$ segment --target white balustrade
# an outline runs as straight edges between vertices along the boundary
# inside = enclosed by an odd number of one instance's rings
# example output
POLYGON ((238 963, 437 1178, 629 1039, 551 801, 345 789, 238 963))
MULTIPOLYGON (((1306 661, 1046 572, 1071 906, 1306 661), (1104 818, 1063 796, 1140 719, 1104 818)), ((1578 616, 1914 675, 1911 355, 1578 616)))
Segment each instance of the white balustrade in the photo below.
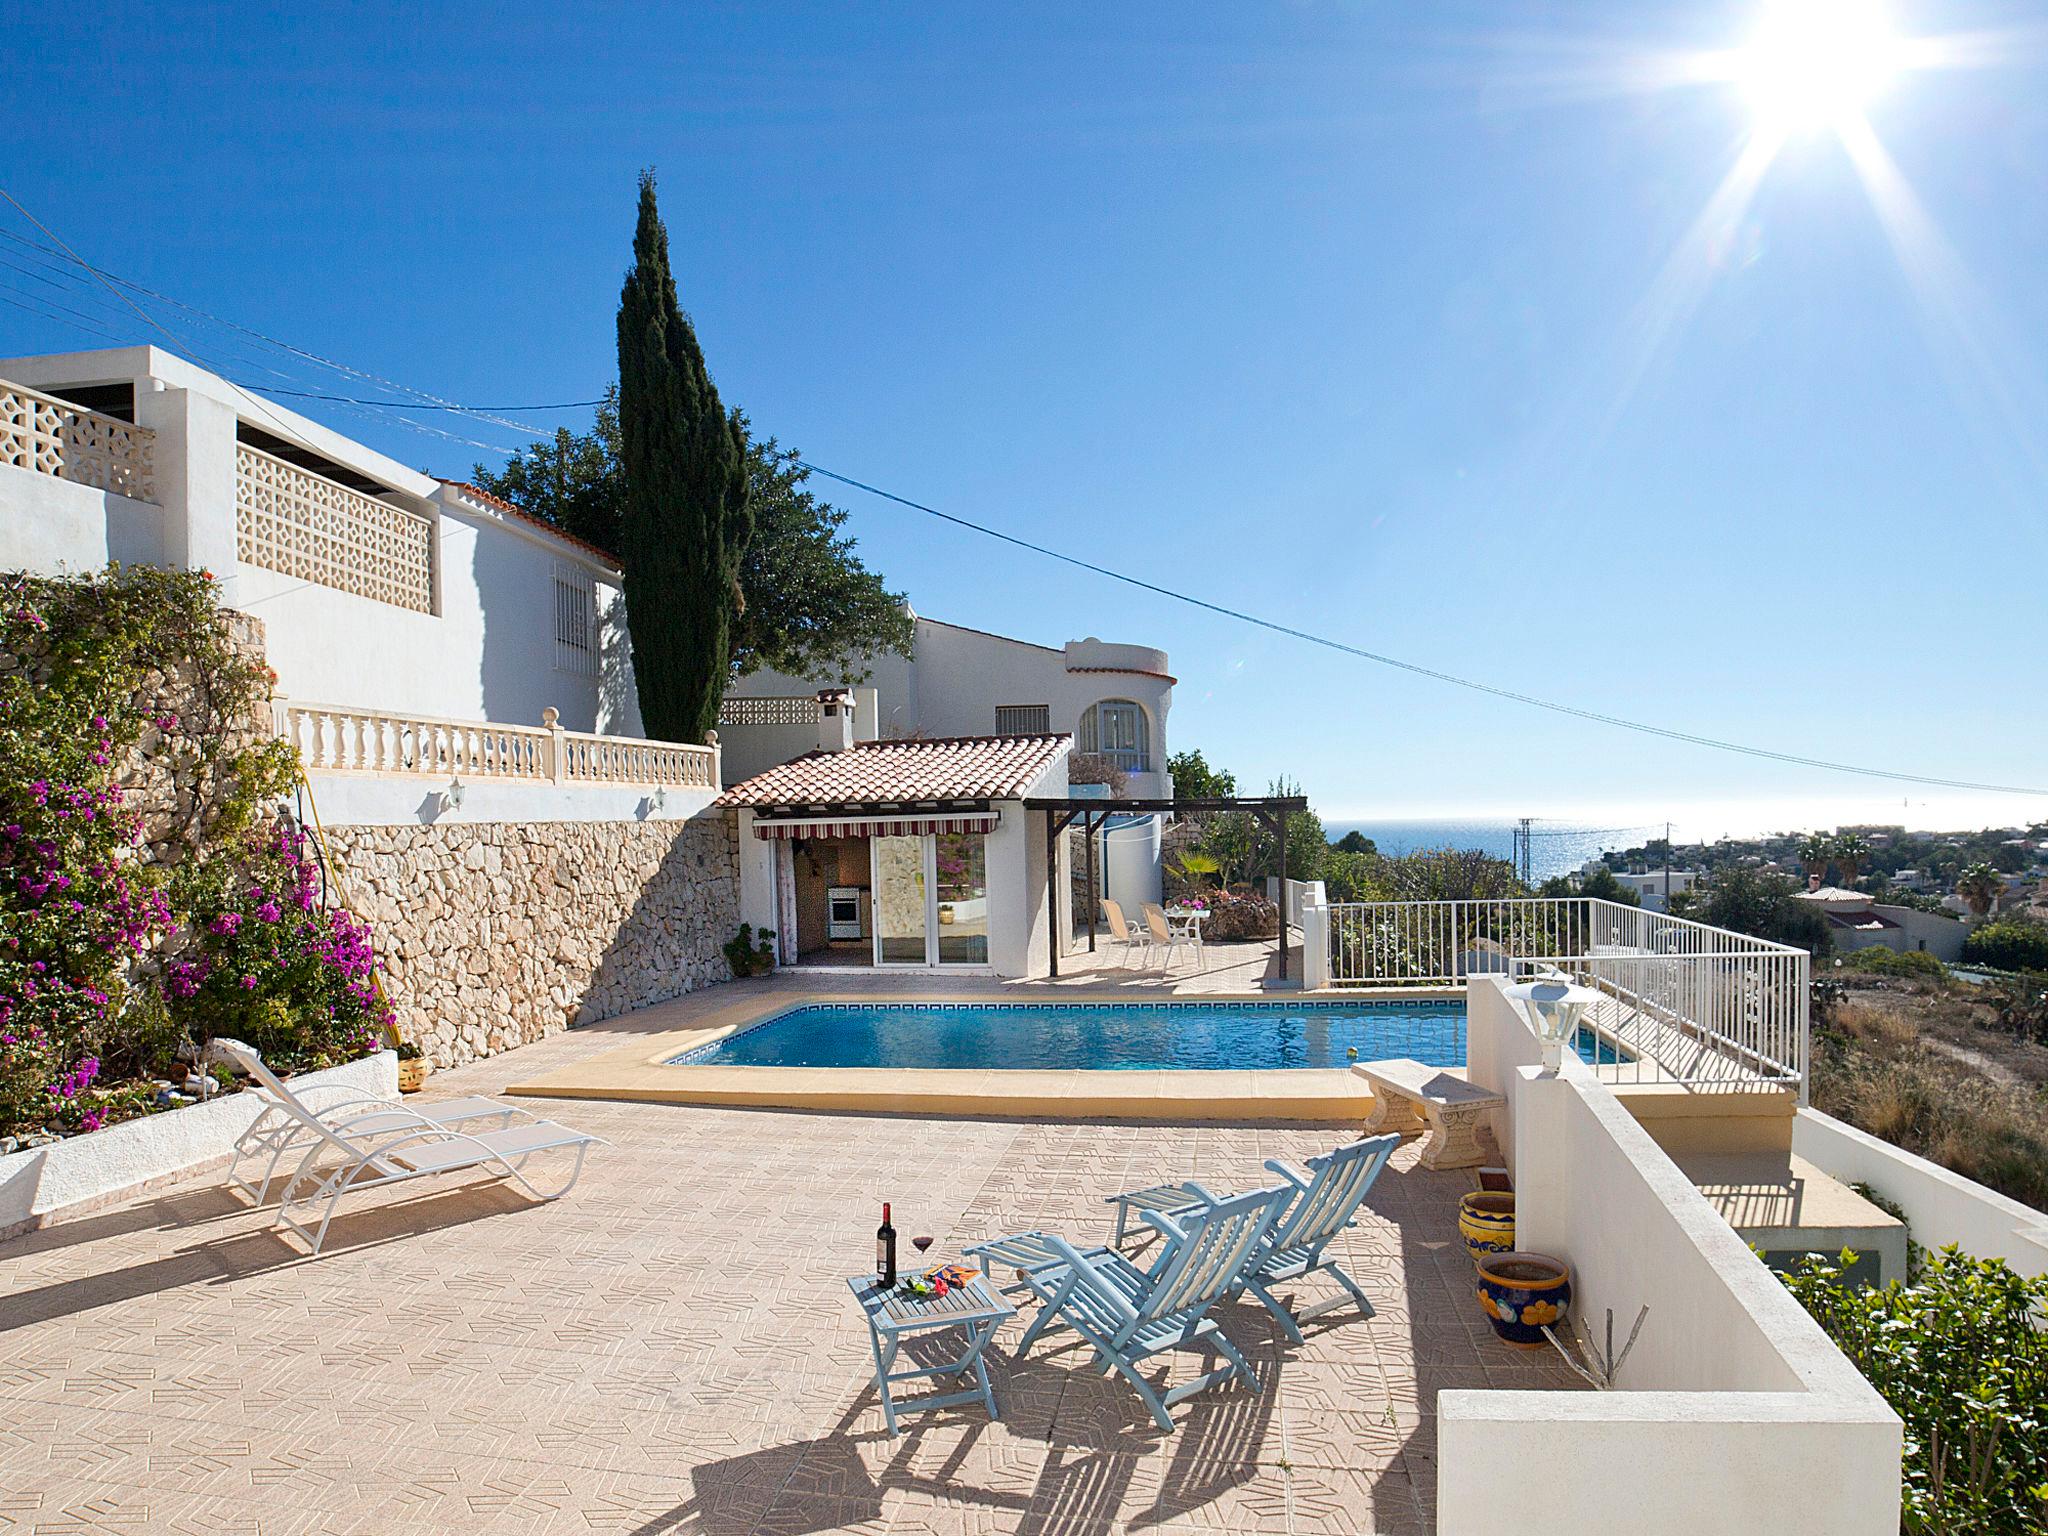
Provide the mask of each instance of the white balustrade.
POLYGON ((32 391, 20 385, 0 381, 0 462, 151 503, 157 497, 153 476, 154 432, 32 391))
POLYGON ((242 562, 424 614, 434 612, 434 526, 429 519, 351 489, 245 444, 236 444, 236 520, 238 557, 242 562))
POLYGON ((1809 956, 1805 951, 1664 914, 1603 900, 1574 897, 1331 904, 1316 925, 1325 950, 1321 970, 1330 986, 1459 988, 1481 973, 1522 977, 1554 968, 1606 994, 1581 1023, 1609 1080, 1733 1086, 1790 1085, 1805 1093, 1809 1056, 1809 956))
POLYGON ((278 734, 298 751, 306 772, 324 774, 412 775, 448 779, 507 779, 541 783, 718 789, 718 748, 566 731, 557 726, 553 709, 539 727, 405 715, 355 708, 280 701, 276 709, 278 734))

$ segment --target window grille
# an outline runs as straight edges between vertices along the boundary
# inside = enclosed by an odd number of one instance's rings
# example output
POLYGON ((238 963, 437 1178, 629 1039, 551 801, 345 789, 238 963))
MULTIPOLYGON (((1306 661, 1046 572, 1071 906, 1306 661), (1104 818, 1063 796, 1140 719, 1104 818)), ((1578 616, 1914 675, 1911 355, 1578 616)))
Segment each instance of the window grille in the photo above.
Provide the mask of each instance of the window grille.
POLYGON ((595 677, 598 673, 595 614, 596 610, 595 578, 588 571, 558 563, 554 568, 555 670, 581 677, 595 677))
POLYGON ((1088 708, 1081 717, 1077 751, 1099 755, 1124 772, 1145 772, 1150 770, 1149 737, 1148 723, 1143 710, 1136 702, 1128 700, 1107 700, 1088 708))
POLYGON ((1042 736, 1051 734, 1048 704, 1027 704, 1023 705, 998 705, 995 712, 995 734, 1005 736, 1042 736))

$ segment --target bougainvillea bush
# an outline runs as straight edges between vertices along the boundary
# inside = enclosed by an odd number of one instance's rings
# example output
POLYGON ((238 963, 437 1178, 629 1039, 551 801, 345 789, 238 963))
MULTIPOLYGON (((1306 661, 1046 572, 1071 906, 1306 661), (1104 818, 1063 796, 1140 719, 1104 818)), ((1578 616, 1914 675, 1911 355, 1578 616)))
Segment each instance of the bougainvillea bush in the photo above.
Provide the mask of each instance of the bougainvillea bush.
POLYGON ((146 1079, 167 1069, 183 1043, 199 1044, 262 1007, 268 1037, 285 1067, 359 1053, 382 1005, 365 1002, 368 938, 350 920, 298 905, 267 948, 233 957, 254 980, 234 1012, 218 1008, 204 979, 177 996, 170 979, 228 959, 209 926, 257 888, 295 901, 305 861, 295 842, 259 828, 261 807, 290 785, 296 766, 289 747, 230 727, 258 717, 272 681, 264 667, 230 644, 207 574, 118 567, 82 578, 0 577, 0 1135, 79 1132, 154 1107, 146 1079), (161 705, 166 679, 175 679, 183 717, 161 705))
POLYGON ((371 930, 344 910, 327 908, 319 901, 320 877, 300 829, 280 824, 245 836, 239 858, 214 860, 204 887, 195 890, 187 911, 194 940, 184 954, 165 963, 164 986, 174 1017, 188 1020, 191 1033, 226 1034, 249 1043, 268 1059, 304 1067, 337 1064, 376 1049, 393 1019, 375 984, 371 930))

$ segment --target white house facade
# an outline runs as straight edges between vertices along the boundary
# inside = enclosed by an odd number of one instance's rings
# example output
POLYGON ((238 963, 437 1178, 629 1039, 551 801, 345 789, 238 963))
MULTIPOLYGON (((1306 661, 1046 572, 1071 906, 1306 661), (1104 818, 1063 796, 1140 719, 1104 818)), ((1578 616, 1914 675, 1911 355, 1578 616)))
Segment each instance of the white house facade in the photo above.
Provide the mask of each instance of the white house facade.
POLYGON ((729 786, 716 803, 737 812, 742 920, 773 935, 780 965, 1028 976, 1046 970, 1050 924, 1072 921, 1062 856, 1047 849, 1043 812, 1026 810, 1026 798, 1065 796, 1070 739, 1056 734, 857 741, 853 699, 844 694, 824 698, 812 750, 729 786))
POLYGON ((551 708, 562 730, 637 736, 641 730, 625 641, 617 561, 605 551, 562 535, 475 487, 427 476, 154 346, 0 360, 0 567, 52 574, 95 571, 111 560, 213 572, 224 605, 259 617, 283 699, 435 719, 540 725, 551 708))
MULTIPOLYGON (((1174 789, 1167 768, 1167 724, 1175 681, 1163 649, 1084 638, 1055 648, 915 615, 911 655, 886 654, 865 659, 866 680, 851 686, 854 741, 1064 734, 1074 755, 1098 774, 1104 765, 1121 775, 1123 796, 1170 800, 1174 789)), ((805 677, 762 671, 740 679, 724 699, 719 727, 726 782, 735 784, 809 751, 817 744, 820 695, 847 685, 846 675, 805 677)), ((1161 897, 1163 815, 1113 816, 1097 833, 1096 864, 1103 892, 1133 913, 1161 897)))

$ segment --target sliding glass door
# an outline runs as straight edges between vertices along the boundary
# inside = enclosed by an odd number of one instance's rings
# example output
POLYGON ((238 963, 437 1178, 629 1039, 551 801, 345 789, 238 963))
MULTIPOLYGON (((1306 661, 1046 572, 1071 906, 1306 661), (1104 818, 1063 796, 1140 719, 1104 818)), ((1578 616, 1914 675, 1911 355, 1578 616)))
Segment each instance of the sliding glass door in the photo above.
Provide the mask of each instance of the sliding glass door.
POLYGON ((985 858, 985 835, 978 833, 941 833, 930 840, 934 844, 937 964, 987 966, 989 942, 985 858))
POLYGON ((986 878, 986 838, 981 832, 872 838, 875 965, 882 966, 940 966, 985 967, 989 961, 989 929, 986 878))
POLYGON ((872 903, 876 966, 924 966, 930 963, 927 955, 930 927, 931 888, 926 869, 928 839, 915 835, 871 838, 874 889, 872 903))

